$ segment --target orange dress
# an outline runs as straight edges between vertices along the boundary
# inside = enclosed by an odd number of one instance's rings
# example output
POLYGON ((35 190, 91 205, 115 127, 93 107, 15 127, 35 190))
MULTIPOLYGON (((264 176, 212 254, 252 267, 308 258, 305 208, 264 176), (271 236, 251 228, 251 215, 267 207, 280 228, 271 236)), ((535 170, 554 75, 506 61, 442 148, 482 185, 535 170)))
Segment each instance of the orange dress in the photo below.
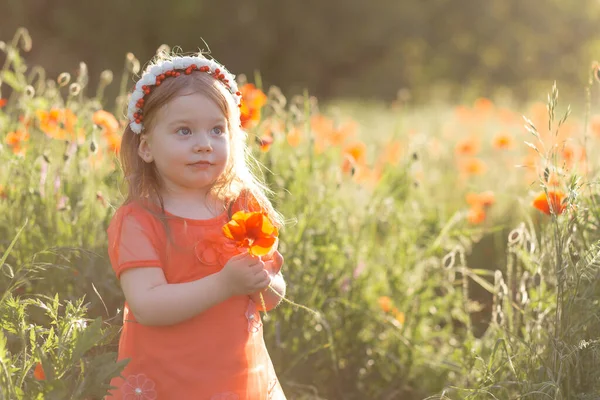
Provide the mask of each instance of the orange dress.
MULTIPOLYGON (((261 317, 254 302, 247 296, 235 296, 179 324, 167 326, 147 326, 137 323, 125 301, 123 325, 119 343, 118 360, 131 359, 120 376, 112 380, 111 385, 116 387, 106 399, 143 400, 248 400, 285 399, 264 342, 261 317)), ((171 216, 168 222, 173 240, 170 244, 160 220, 138 203, 131 203, 121 206, 115 214, 107 230, 110 260, 117 277, 128 268, 161 267, 168 283, 182 283, 201 279, 222 269, 229 258, 239 252, 223 235, 221 229, 231 214, 240 208, 239 198, 234 204, 231 211, 207 220, 198 220, 171 216)))

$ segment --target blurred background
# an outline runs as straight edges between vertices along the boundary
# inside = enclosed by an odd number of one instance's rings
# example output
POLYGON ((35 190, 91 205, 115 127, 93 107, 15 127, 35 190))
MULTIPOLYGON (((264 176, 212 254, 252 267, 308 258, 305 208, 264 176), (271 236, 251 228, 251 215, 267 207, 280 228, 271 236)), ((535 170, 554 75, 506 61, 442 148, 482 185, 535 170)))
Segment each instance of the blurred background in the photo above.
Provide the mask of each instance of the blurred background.
POLYGON ((263 168, 277 210, 299 222, 282 231, 281 250, 285 257, 289 299, 320 312, 320 317, 285 303, 265 317, 265 339, 289 400, 539 399, 594 400, 600 399, 600 189, 599 185, 600 121, 600 64, 600 0, 337 0, 147 1, 0 0, 0 369, 5 361, 16 373, 0 375, 0 398, 42 398, 101 399, 118 368, 114 363, 124 297, 107 259, 106 228, 125 192, 118 162, 127 91, 137 79, 129 53, 146 63, 163 43, 186 52, 205 50, 238 76, 246 107, 243 126, 249 134, 251 151, 263 168), (77 304, 60 311, 58 300, 77 304))
POLYGON ((362 0, 296 1, 261 0, 178 1, 176 5, 157 0, 137 1, 110 0, 85 2, 73 0, 0 0, 0 39, 9 40, 19 26, 28 27, 35 45, 27 57, 31 65, 42 64, 51 76, 76 70, 80 60, 88 64, 93 88, 101 71, 108 68, 117 73, 123 69, 125 53, 133 52, 139 60, 148 60, 160 45, 179 46, 186 52, 210 48, 214 57, 236 74, 245 73, 251 81, 256 71, 261 73, 265 86, 276 85, 287 94, 299 94, 305 88, 322 100, 337 98, 356 98, 389 101, 400 95, 418 103, 429 102, 434 98, 446 101, 472 101, 476 96, 493 97, 507 95, 516 101, 530 100, 532 96, 546 93, 554 80, 558 80, 562 93, 582 94, 589 65, 600 51, 600 2, 593 0, 562 1, 556 0, 415 0, 411 1, 381 0, 375 2, 362 0))

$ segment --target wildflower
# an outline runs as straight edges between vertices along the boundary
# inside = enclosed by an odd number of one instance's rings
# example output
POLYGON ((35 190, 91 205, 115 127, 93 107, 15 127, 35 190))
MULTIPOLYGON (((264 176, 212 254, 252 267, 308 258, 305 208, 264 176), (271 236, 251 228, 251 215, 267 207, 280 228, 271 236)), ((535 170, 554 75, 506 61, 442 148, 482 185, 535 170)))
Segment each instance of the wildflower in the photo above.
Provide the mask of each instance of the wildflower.
POLYGON ((540 193, 533 201, 533 206, 540 211, 548 215, 554 213, 558 215, 562 214, 566 208, 566 204, 563 202, 566 196, 562 191, 556 190, 545 192, 540 193))
POLYGON ((14 154, 20 155, 24 155, 26 150, 22 145, 24 142, 28 141, 30 137, 29 133, 25 130, 17 130, 13 132, 9 132, 5 138, 5 142, 12 150, 14 154))
POLYGON ((600 137, 600 115, 594 115, 591 119, 591 129, 595 136, 600 137))
POLYGON ((222 231, 226 237, 236 242, 237 247, 247 248, 252 255, 259 256, 267 255, 277 240, 278 230, 269 219, 266 213, 262 212, 250 212, 238 211, 233 215, 231 220, 223 226, 222 231))
POLYGON ((474 105, 474 110, 478 113, 487 113, 493 110, 494 106, 493 102, 489 99, 485 98, 479 98, 475 100, 474 105))
POLYGON ((267 134, 260 137, 258 140, 260 146, 260 150, 264 152, 268 152, 274 140, 272 136, 267 134))
POLYGON ((386 313, 391 311, 392 309, 392 300, 387 296, 380 296, 378 300, 379 305, 382 311, 386 313))
POLYGON ((0 185, 0 200, 7 199, 8 197, 8 196, 3 185, 0 185))
POLYGON ((110 150, 113 152, 118 154, 120 152, 122 139, 120 135, 116 134, 112 134, 108 135, 105 135, 104 137, 110 150))
POLYGON ((118 132, 119 128, 119 123, 115 117, 110 113, 104 110, 97 110, 92 116, 92 121, 103 129, 103 134, 107 135, 108 134, 113 134, 118 132))
POLYGON ((7 100, 6 99, 0 98, 0 108, 2 108, 7 104, 7 100))
POLYGON ((353 121, 349 121, 339 126, 334 126, 327 136, 328 144, 335 146, 339 146, 343 145, 348 138, 355 135, 357 128, 357 123, 353 121))
POLYGON ((76 137, 81 144, 85 139, 82 128, 76 134, 75 129, 77 122, 77 117, 70 109, 58 109, 54 108, 49 111, 41 110, 36 111, 36 116, 39 122, 40 129, 49 137, 58 140, 74 140, 76 137))
POLYGON ((466 195, 466 201, 470 206, 475 207, 483 207, 483 208, 491 206, 495 203, 495 194, 491 191, 484 191, 486 192, 476 193, 471 192, 466 195))
POLYGON ((38 362, 34 370, 34 378, 40 381, 45 380, 46 380, 46 376, 41 363, 39 362, 38 362))
POLYGON ((478 158, 473 157, 468 159, 461 162, 461 167, 462 171, 468 175, 483 175, 487 170, 487 166, 484 161, 478 158))
POLYGON ((254 84, 245 84, 239 89, 242 94, 242 99, 240 111, 241 113, 241 119, 242 127, 246 129, 256 126, 261 118, 261 110, 267 101, 267 97, 261 90, 256 88, 254 84))
POLYGON ((470 207, 467 217, 468 222, 475 225, 480 224, 484 222, 486 218, 486 213, 483 207, 479 206, 470 207))
POLYGON ((94 123, 102 128, 102 134, 107 143, 110 150, 116 153, 120 153, 121 143, 121 137, 119 133, 120 125, 114 115, 106 111, 102 110, 98 110, 93 114, 92 119, 94 123))
POLYGON ((357 142, 347 145, 342 151, 343 160, 342 169, 344 173, 350 173, 352 169, 358 166, 364 166, 366 163, 366 144, 362 142, 357 142))
POLYGON ((506 133, 500 133, 494 138, 493 145, 496 149, 508 149, 512 148, 514 143, 513 138, 510 134, 506 133))
POLYGON ((455 153, 459 156, 473 156, 478 153, 480 148, 479 144, 477 140, 473 138, 467 138, 458 142, 455 147, 455 153))
POLYGON ((289 145, 293 147, 297 147, 300 143, 302 139, 302 132, 300 128, 296 127, 294 127, 287 133, 286 138, 289 145))

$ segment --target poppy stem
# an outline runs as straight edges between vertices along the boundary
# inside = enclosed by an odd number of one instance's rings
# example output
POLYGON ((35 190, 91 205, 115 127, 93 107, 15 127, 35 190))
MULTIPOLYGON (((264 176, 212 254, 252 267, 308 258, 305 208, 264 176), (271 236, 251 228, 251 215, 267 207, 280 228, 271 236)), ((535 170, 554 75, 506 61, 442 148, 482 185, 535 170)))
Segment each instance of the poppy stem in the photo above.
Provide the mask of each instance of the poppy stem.
MULTIPOLYGON (((288 299, 275 290, 270 284, 268 288, 277 295, 280 299, 293 306, 299 308, 303 309, 308 312, 312 314, 320 320, 321 316, 319 312, 311 309, 303 305, 294 302, 288 299)), ((262 292, 260 295, 262 301, 262 292)))

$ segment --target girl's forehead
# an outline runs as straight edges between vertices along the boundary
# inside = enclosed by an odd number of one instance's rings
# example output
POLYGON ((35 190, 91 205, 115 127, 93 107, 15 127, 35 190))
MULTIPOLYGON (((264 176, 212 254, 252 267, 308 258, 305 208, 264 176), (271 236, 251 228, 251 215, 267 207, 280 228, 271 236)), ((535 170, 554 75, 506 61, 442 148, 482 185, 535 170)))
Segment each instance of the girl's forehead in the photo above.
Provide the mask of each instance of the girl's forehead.
POLYGON ((160 112, 162 118, 178 118, 182 116, 185 116, 196 119, 215 118, 224 118, 226 117, 221 108, 210 98, 200 93, 191 93, 189 94, 185 94, 177 95, 172 99, 161 107, 160 112))

